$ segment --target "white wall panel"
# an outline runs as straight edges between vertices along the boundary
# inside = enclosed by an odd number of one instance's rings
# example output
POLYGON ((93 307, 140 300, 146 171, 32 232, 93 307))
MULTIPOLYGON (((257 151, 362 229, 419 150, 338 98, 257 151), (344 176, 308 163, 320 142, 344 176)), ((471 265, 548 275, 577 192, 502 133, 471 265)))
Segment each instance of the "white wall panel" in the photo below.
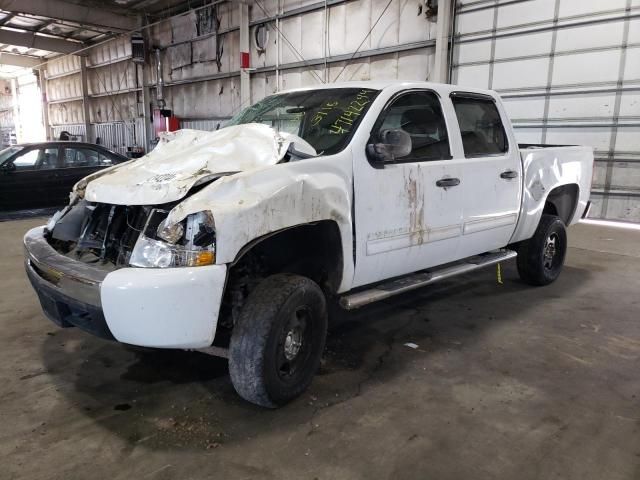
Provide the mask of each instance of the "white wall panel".
POLYGON ((520 143, 527 144, 525 143, 537 144, 541 144, 541 132, 539 129, 523 128, 515 128, 515 132, 516 140, 520 143))
POLYGON ((485 9, 466 14, 460 14, 457 19, 456 30, 457 34, 467 34, 482 31, 487 31, 493 29, 494 13, 494 9, 492 8, 485 9))
POLYGON ((99 65, 130 57, 131 55, 131 40, 129 36, 123 36, 106 43, 98 45, 88 51, 88 65, 99 65))
POLYGON ((123 94, 117 95, 112 95, 94 98, 90 103, 90 121, 93 123, 112 122, 121 121, 124 119, 130 120, 138 117, 138 105, 134 94, 123 94))
POLYGON ((371 79, 380 80, 392 80, 398 78, 398 64, 396 55, 383 55, 385 56, 372 57, 370 64, 370 75, 371 79))
POLYGON ((621 100, 620 113, 620 117, 633 117, 640 118, 640 92, 627 92, 622 94, 621 100))
POLYGON ((548 64, 548 59, 531 59, 529 60, 522 60, 507 62, 501 62, 494 65, 493 82, 492 89, 508 89, 532 87, 538 87, 545 84, 547 80, 548 64))
POLYGON ((581 27, 564 28, 557 30, 557 36, 556 51, 569 51, 588 48, 612 46, 617 47, 621 44, 623 35, 623 21, 617 21, 603 24, 598 24, 581 27))
POLYGON ((49 111, 50 123, 52 125, 62 125, 84 123, 83 115, 82 102, 80 101, 74 101, 72 102, 59 103, 50 105, 49 111))
MULTIPOLYGON (((397 45, 399 41, 399 19, 401 3, 397 1, 391 3, 383 15, 383 9, 388 5, 388 0, 371 0, 371 18, 367 25, 371 25, 382 15, 377 27, 372 31, 370 36, 371 48, 382 48, 397 45)), ((365 37, 367 30, 361 27, 356 29, 359 33, 354 35, 356 38, 360 37, 361 39, 365 37)))
POLYGON ((50 101, 55 101, 82 97, 82 87, 80 74, 74 74, 48 80, 47 87, 47 93, 50 101))
POLYGON ((323 42, 324 43, 324 11, 316 11, 300 17, 300 29, 301 27, 300 38, 304 37, 304 41, 301 41, 301 46, 299 50, 303 58, 308 59, 314 59, 322 57, 324 54, 323 42))
POLYGON ((616 82, 618 78, 620 58, 620 50, 612 50, 610 51, 601 51, 569 55, 556 56, 554 65, 553 82, 556 85, 565 85, 587 83, 616 82))
POLYGON ((455 83, 459 85, 470 87, 487 88, 489 76, 489 65, 480 65, 476 66, 462 66, 456 69, 454 75, 455 83))
POLYGON ((638 150, 638 146, 640 142, 640 127, 634 126, 635 127, 624 126, 619 127, 617 134, 615 148, 617 151, 630 152, 630 151, 637 152, 638 150))
POLYGON ((435 38, 436 31, 434 22, 425 21, 424 11, 420 15, 415 0, 400 0, 399 3, 400 8, 398 29, 399 33, 398 39, 398 43, 402 44, 435 38))
POLYGON ((491 40, 484 40, 486 41, 481 41, 459 44, 455 46, 454 57, 459 64, 482 61, 486 61, 486 59, 490 58, 492 42, 491 40))
POLYGON ((60 75, 74 71, 78 71, 80 68, 80 56, 73 56, 63 56, 47 62, 47 77, 52 77, 60 75))
POLYGON ((496 39, 495 44, 495 55, 497 59, 516 57, 530 55, 546 54, 550 51, 552 39, 552 32, 543 32, 535 34, 512 36, 496 39))
POLYGON ((561 0, 559 12, 560 17, 565 17, 591 14, 595 12, 600 12, 617 9, 624 9, 626 5, 626 0, 561 0))
POLYGON ((340 75, 338 80, 341 81, 350 79, 356 81, 365 81, 371 79, 370 66, 369 59, 361 59, 350 62, 345 68, 345 62, 341 62, 334 64, 329 68, 328 77, 332 80, 336 79, 340 75))
MULTIPOLYGON (((618 219, 628 221, 636 221, 640 216, 640 201, 638 201, 638 197, 612 196, 607 200, 607 205, 606 212, 602 212, 599 216, 605 216, 609 218, 618 219)), ((592 198, 595 201, 603 202, 602 196, 596 195, 592 198)))
POLYGON ((510 118, 515 119, 532 119, 541 118, 544 114, 545 99, 542 97, 529 97, 527 98, 507 98, 503 99, 505 107, 510 118))
MULTIPOLYGON (((635 18, 629 21, 629 25, 628 42, 630 44, 634 44, 640 43, 640 18, 635 18)), ((640 7, 640 0, 638 0, 639 4, 640 7)))
POLYGON ((432 49, 421 49, 412 51, 400 52, 398 55, 398 74, 397 79, 408 79, 425 80, 429 78, 430 65, 432 65, 434 60, 433 56, 432 49))
POLYGON ((631 190, 640 193, 640 164, 632 162, 620 162, 612 172, 612 188, 616 190, 631 190))
POLYGON ((640 81, 640 46, 635 48, 627 48, 627 60, 625 65, 624 78, 625 81, 640 81))
POLYGON ((610 129, 605 127, 576 127, 566 128, 548 128, 546 143, 552 144, 571 145, 589 145, 593 147, 598 151, 605 152, 609 150, 611 135, 610 129))
POLYGON ((497 27, 502 28, 536 22, 548 21, 553 19, 554 13, 555 0, 539 0, 537 1, 529 1, 502 6, 499 9, 497 27))
POLYGON ((601 118, 614 116, 615 94, 609 93, 607 94, 591 94, 587 96, 583 94, 554 96, 550 98, 548 116, 553 119, 560 118, 601 118))

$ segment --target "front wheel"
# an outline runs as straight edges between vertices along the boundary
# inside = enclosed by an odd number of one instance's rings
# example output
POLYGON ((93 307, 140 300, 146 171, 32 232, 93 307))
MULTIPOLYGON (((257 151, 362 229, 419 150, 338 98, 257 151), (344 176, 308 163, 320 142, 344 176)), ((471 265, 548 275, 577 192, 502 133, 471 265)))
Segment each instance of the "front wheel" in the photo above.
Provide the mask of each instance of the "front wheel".
POLYGON ((325 343, 328 322, 325 298, 319 286, 308 278, 291 274, 277 274, 264 279, 249 295, 232 333, 229 350, 229 369, 232 382, 239 395, 250 402, 266 407, 273 408, 284 404, 302 394, 310 384, 319 366, 325 343))
POLYGON ((564 223, 555 215, 543 214, 540 222, 532 238, 521 243, 518 249, 517 264, 518 272, 522 280, 532 285, 540 286, 549 284, 556 280, 560 273, 564 263, 567 247, 567 237, 564 223))

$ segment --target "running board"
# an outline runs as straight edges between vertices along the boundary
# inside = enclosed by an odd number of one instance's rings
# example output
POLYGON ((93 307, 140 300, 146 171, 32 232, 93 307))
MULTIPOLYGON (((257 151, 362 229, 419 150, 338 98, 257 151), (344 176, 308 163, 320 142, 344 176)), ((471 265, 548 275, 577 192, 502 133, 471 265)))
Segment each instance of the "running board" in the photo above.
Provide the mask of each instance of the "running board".
POLYGON ((506 250, 505 251, 493 252, 470 257, 460 262, 443 267, 439 267, 415 273, 383 283, 378 284, 372 288, 343 296, 340 300, 340 304, 345 310, 350 310, 403 293, 455 276, 468 273, 478 269, 517 257, 516 251, 506 250))

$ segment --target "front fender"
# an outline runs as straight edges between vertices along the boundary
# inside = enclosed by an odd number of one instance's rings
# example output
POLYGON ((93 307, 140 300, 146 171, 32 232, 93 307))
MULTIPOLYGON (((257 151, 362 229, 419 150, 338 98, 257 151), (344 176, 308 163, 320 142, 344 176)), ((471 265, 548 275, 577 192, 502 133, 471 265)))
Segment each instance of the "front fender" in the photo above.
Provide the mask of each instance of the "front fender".
POLYGON ((352 233, 352 217, 351 212, 352 184, 350 170, 345 166, 351 163, 337 158, 318 158, 276 165, 252 172, 242 173, 222 178, 185 200, 171 211, 168 222, 177 222, 192 213, 208 210, 212 212, 216 230, 216 263, 225 264, 233 261, 243 247, 258 238, 294 226, 325 220, 335 221, 340 231, 343 253, 343 275, 339 291, 348 289, 353 276, 352 233))

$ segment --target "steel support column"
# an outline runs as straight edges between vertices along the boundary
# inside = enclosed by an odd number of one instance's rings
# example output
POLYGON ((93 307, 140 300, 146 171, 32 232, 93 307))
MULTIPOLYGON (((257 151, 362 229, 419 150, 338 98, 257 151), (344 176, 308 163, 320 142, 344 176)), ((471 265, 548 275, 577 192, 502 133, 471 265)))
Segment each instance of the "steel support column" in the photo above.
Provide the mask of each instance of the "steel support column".
MULTIPOLYGON (((150 85, 151 81, 150 76, 151 69, 154 68, 153 59, 154 57, 149 53, 145 59, 145 63, 141 65, 142 96, 143 110, 142 112, 144 124, 144 134, 143 145, 145 149, 145 153, 151 151, 151 141, 155 139, 153 127, 152 106, 152 99, 150 89, 150 85)), ((151 52, 150 48, 151 42, 148 28, 144 28, 142 34, 144 38, 145 45, 149 48, 149 52, 151 52)))
POLYGON ((435 53, 435 58, 433 75, 430 75, 429 80, 436 82, 446 83, 448 80, 449 44, 451 33, 451 20, 452 4, 453 0, 438 0, 437 26, 435 53))
MULTIPOLYGON (((240 34, 239 44, 241 57, 244 54, 249 55, 250 49, 249 16, 249 6, 245 3, 239 3, 238 6, 239 12, 240 34)), ((242 61, 241 59, 240 80, 240 100, 241 102, 240 109, 247 107, 251 102, 251 95, 250 74, 249 65, 242 65, 242 61)))
POLYGON ((91 143, 95 141, 93 134, 90 115, 90 100, 88 91, 87 68, 86 57, 81 57, 81 83, 82 91, 83 113, 83 117, 85 128, 85 141, 91 143))
POLYGON ((49 113, 49 107, 47 89, 46 70, 46 66, 38 68, 38 83, 40 90, 41 95, 42 111, 42 116, 43 124, 45 131, 45 140, 49 141, 53 140, 52 135, 52 130, 50 126, 49 113))

